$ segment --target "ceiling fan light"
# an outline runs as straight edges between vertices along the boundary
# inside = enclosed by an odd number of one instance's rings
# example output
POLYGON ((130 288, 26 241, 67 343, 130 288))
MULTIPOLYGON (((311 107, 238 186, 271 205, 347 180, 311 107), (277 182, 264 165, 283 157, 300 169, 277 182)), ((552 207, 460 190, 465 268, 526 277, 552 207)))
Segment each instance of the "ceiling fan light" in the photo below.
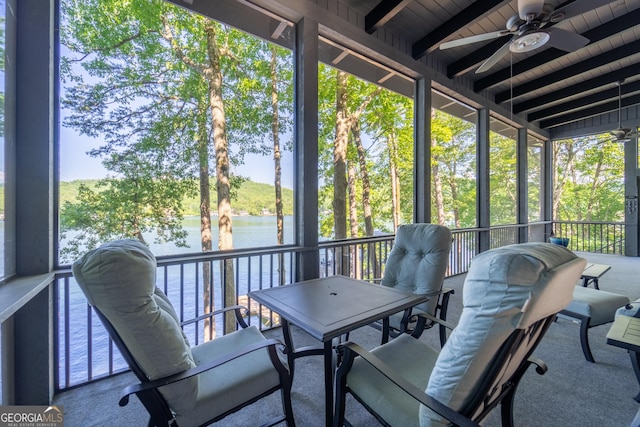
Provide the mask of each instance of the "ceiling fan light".
POLYGON ((540 47, 547 43, 550 37, 548 33, 541 31, 535 31, 523 35, 519 37, 511 43, 509 48, 511 52, 516 53, 522 53, 531 51, 540 47))

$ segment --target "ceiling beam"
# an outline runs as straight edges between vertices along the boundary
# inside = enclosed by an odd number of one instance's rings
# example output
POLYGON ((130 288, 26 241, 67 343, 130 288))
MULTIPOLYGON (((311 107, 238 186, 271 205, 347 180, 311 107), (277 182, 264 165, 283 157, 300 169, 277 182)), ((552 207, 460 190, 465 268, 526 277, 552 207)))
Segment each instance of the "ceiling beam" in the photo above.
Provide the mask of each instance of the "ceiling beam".
MULTIPOLYGON (((517 97, 553 84, 582 73, 636 54, 640 51, 640 40, 635 41, 582 61, 560 70, 556 71, 513 88, 513 97, 517 97)), ((511 99, 511 90, 508 89, 495 95, 495 103, 500 104, 511 99)))
MULTIPOLYGON (((548 108, 531 113, 527 115, 527 121, 535 121, 548 118, 557 115, 593 105, 599 102, 606 101, 614 98, 618 103, 619 89, 620 88, 616 87, 611 89, 606 90, 587 96, 569 101, 564 103, 558 104, 548 108)), ((635 92, 640 91, 640 81, 635 82, 623 85, 620 92, 623 95, 635 92)))
POLYGON ((510 2, 503 0, 484 0, 474 2, 466 8, 413 44, 412 49, 412 55, 414 59, 419 59, 428 52, 433 50, 443 41, 454 33, 467 26, 493 10, 510 2))
MULTIPOLYGON (((604 39, 626 30, 637 25, 640 20, 640 8, 639 8, 583 33, 581 35, 590 40, 590 44, 596 43, 604 39)), ((533 69, 547 62, 568 54, 567 52, 553 48, 551 48, 513 64, 513 77, 533 69)), ((474 82, 474 90, 476 93, 509 79, 511 75, 510 67, 505 67, 474 82)))
POLYGON ((379 28, 384 25, 398 13, 409 4, 413 0, 381 0, 365 17, 365 31, 370 34, 374 32, 379 28))
POLYGON ((557 101, 603 86, 634 76, 640 73, 639 65, 635 64, 576 84, 565 88, 542 95, 520 103, 514 104, 513 109, 514 114, 533 109, 557 101))
MULTIPOLYGON (((618 109, 618 100, 602 104, 586 109, 566 114, 567 115, 557 116, 540 122, 541 127, 546 128, 557 126, 579 120, 589 117, 614 111, 618 109)), ((622 108, 638 104, 640 103, 640 95, 635 95, 622 99, 622 108)))

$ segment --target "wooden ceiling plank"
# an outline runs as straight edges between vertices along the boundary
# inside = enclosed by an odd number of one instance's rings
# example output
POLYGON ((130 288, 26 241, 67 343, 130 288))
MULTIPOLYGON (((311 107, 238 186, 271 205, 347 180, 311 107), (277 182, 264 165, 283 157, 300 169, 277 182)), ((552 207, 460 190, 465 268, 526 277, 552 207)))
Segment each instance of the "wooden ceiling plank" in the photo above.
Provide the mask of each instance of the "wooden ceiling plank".
POLYGON ((476 1, 444 23, 413 44, 412 49, 412 55, 414 59, 418 59, 425 55, 427 52, 437 48, 437 45, 451 35, 486 14, 508 2, 504 0, 485 0, 481 1, 476 1))
MULTIPOLYGON (((640 40, 637 40, 632 43, 613 49, 603 54, 588 59, 556 71, 552 73, 519 86, 513 88, 512 92, 514 97, 520 96, 568 78, 570 78, 582 73, 605 65, 632 55, 640 51, 640 40)), ((511 90, 506 90, 495 95, 495 102, 499 104, 508 100, 511 98, 511 90)))
POLYGON ((370 34, 374 32, 379 28, 384 25, 398 13, 409 4, 413 0, 381 0, 365 17, 365 31, 370 34))
MULTIPOLYGON (((572 122, 596 115, 618 110, 618 100, 607 103, 598 105, 590 108, 577 111, 560 116, 557 116, 540 122, 540 126, 543 128, 553 127, 572 122)), ((635 95, 622 99, 622 106, 623 108, 638 104, 640 103, 640 95, 635 95)))
POLYGON ((565 88, 564 89, 536 97, 530 100, 514 104, 513 109, 514 114, 532 109, 584 92, 591 90, 595 88, 637 75, 639 71, 638 65, 633 65, 617 70, 608 74, 599 76, 565 88))
MULTIPOLYGON (((547 118, 565 112, 575 110, 592 105, 596 103, 615 98, 615 102, 618 102, 618 95, 619 97, 618 86, 614 88, 602 91, 591 95, 552 106, 548 108, 531 113, 527 115, 527 120, 531 122, 547 118)), ((640 91, 640 80, 629 84, 624 84, 621 89, 622 95, 639 91, 640 91)))

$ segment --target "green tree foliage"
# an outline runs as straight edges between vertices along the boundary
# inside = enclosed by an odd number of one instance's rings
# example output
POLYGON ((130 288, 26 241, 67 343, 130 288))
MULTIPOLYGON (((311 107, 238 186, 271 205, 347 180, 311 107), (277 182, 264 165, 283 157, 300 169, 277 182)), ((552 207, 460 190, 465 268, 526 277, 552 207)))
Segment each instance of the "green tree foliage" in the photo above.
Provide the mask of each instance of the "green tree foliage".
POLYGON ((474 124, 438 110, 433 110, 431 119, 432 153, 432 202, 432 219, 440 224, 453 228, 461 228, 474 227, 476 223, 475 177, 476 173, 476 130, 474 124), (437 179, 441 180, 442 197, 438 197, 436 193, 438 186, 434 184, 437 179))
POLYGON ((624 155, 623 144, 610 141, 609 134, 602 134, 564 140, 555 141, 553 146, 554 158, 554 199, 553 216, 554 220, 573 221, 624 221, 624 155))
MULTIPOLYGON (((218 188, 217 206, 230 206, 230 199, 243 179, 230 175, 230 166, 242 164, 245 153, 268 153, 273 148, 266 142, 273 129, 272 86, 269 60, 275 54, 279 109, 278 129, 281 133, 290 130, 292 97, 290 53, 280 48, 270 50, 264 42, 162 1, 137 2, 109 1, 63 2, 64 24, 61 39, 70 52, 62 58, 62 73, 66 89, 63 105, 71 113, 65 123, 84 135, 102 140, 104 144, 90 153, 102 158, 108 169, 117 173, 106 178, 101 187, 113 185, 112 202, 125 205, 130 196, 117 189, 116 180, 139 179, 140 168, 145 169, 144 179, 153 187, 153 180, 172 181, 179 190, 157 195, 163 206, 153 206, 159 213, 169 211, 174 212, 175 222, 163 224, 168 227, 157 232, 180 245, 180 226, 182 195, 200 193, 208 205, 209 172, 218 174, 213 188, 218 188), (119 160, 136 153, 139 168, 132 170, 119 160), (212 104, 213 92, 219 93, 220 104, 212 104), (193 179, 200 176, 200 184, 193 179), (217 76, 224 76, 224 83, 217 76)), ((217 212, 221 218, 231 213, 231 208, 217 212)), ((68 226, 79 221, 63 221, 63 229, 68 226)), ((283 143, 284 149, 291 149, 291 140, 283 143)), ((62 217, 73 210, 68 206, 61 213, 62 217)), ((85 234, 76 234, 82 240, 85 234)), ((87 209, 74 209, 78 213, 87 209)))
POLYGON ((517 202, 517 168, 516 141, 492 131, 490 134, 490 192, 491 196, 490 211, 491 225, 512 224, 516 224, 517 202))
POLYGON ((320 235, 327 238, 340 237, 335 235, 335 170, 334 147, 337 136, 336 130, 341 119, 345 124, 347 130, 346 167, 351 169, 358 183, 348 191, 354 193, 355 206, 350 206, 356 214, 349 217, 349 229, 357 230, 357 236, 363 236, 371 233, 371 229, 394 233, 398 218, 403 218, 404 222, 410 222, 412 218, 413 198, 413 100, 370 83, 351 75, 345 75, 342 92, 345 97, 342 118, 338 114, 336 107, 338 84, 336 69, 319 63, 319 160, 320 178, 319 199, 320 235), (370 218, 371 224, 366 224, 370 218))

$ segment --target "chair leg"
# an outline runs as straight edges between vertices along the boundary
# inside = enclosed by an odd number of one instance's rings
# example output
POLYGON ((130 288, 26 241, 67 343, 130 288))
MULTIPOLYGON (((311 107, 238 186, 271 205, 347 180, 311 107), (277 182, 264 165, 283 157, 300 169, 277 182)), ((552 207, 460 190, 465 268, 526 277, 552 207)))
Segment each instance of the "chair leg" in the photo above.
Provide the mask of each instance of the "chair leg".
MULTIPOLYGON (((440 314, 439 318, 444 321, 446 321, 447 312, 449 300, 450 293, 454 293, 452 292, 447 292, 442 295, 442 300, 440 306, 440 314)), ((439 327, 439 336, 441 345, 441 349, 444 346, 447 340, 447 329, 444 325, 440 324, 439 327)))
POLYGON ((588 332, 590 321, 590 317, 583 317, 580 322, 580 337, 582 350, 585 357, 588 362, 595 363, 595 359, 593 357, 590 347, 588 337, 588 332))
POLYGON ((347 385, 346 381, 347 375, 353 364, 355 355, 351 350, 345 347, 340 347, 340 351, 342 354, 342 364, 337 368, 334 381, 335 387, 334 400, 335 398, 334 412, 333 427, 342 427, 349 424, 345 419, 347 385))
POLYGON ((285 420, 287 427, 295 427, 295 420, 293 414, 291 399, 291 394, 290 387, 282 387, 281 396, 283 408, 285 415, 285 420))
POLYGON ((502 427, 514 427, 513 409, 513 405, 515 396, 515 388, 509 394, 504 397, 500 404, 501 414, 501 423, 502 427))

